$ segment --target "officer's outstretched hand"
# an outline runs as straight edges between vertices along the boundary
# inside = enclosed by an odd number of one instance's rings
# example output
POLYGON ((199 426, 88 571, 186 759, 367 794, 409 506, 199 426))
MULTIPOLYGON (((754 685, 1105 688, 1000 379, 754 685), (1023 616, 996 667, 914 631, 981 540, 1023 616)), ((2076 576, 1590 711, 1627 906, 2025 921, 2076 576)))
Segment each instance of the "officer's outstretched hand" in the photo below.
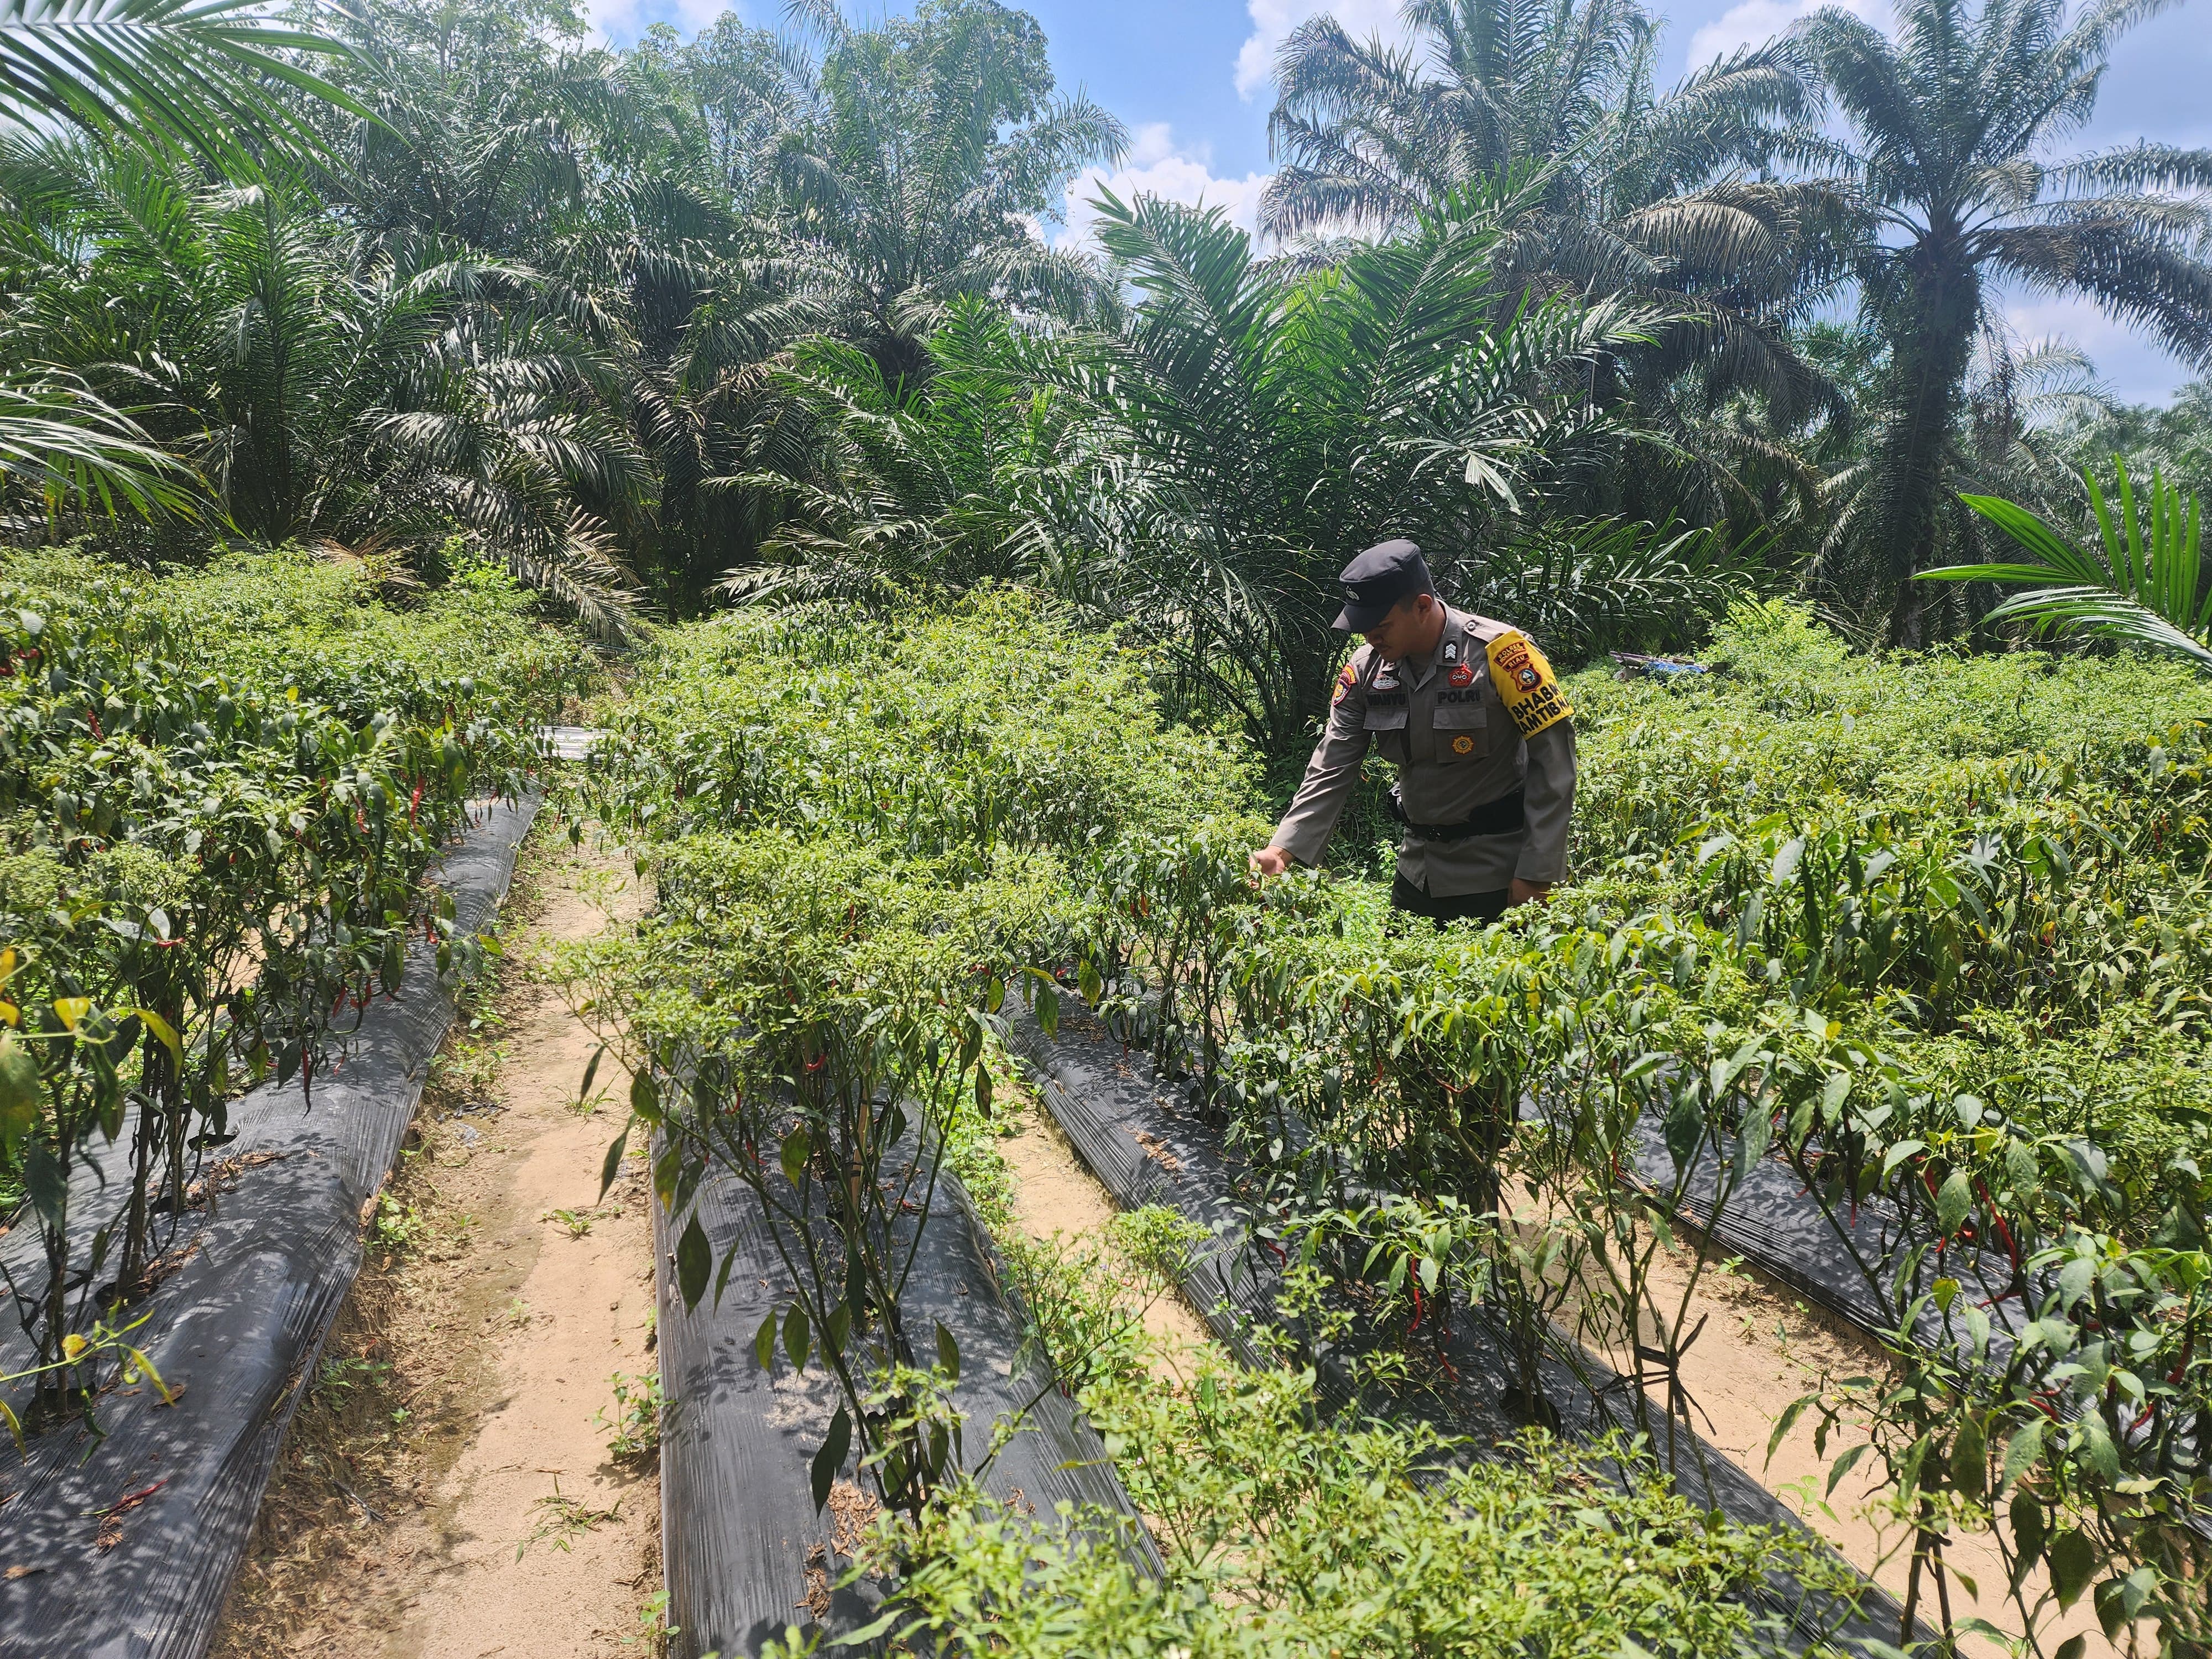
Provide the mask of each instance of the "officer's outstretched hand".
POLYGON ((1528 903, 1543 903, 1547 902, 1551 884, 1532 882, 1516 878, 1510 882, 1508 908, 1528 903))
POLYGON ((1250 854, 1249 865, 1255 874, 1280 876, 1287 873, 1291 866, 1290 855, 1281 848, 1271 846, 1250 854))

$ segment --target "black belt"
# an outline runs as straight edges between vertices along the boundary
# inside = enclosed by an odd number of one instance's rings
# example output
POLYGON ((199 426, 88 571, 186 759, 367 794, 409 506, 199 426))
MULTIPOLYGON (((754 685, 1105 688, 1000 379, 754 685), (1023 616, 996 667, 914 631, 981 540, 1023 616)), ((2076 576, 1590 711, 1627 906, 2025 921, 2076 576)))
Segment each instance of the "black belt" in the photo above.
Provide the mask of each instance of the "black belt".
POLYGON ((1385 795, 1385 805, 1411 837, 1425 842, 1453 842, 1476 836, 1505 835, 1522 830, 1525 824, 1525 794, 1520 788, 1480 806, 1465 820, 1452 825, 1434 826, 1415 823, 1407 817, 1395 787, 1385 795))

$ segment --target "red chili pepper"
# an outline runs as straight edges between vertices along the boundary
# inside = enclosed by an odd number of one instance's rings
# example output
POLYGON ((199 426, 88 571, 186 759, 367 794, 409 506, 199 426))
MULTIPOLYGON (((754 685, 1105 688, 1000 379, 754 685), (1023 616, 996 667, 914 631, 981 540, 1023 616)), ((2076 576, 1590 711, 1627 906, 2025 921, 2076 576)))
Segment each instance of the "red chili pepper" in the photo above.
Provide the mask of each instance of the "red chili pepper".
POLYGON ((1419 1280, 1417 1275, 1412 1281, 1411 1286, 1414 1306, 1414 1316, 1407 1328, 1409 1334, 1419 1328, 1423 1316, 1423 1301, 1419 1280))

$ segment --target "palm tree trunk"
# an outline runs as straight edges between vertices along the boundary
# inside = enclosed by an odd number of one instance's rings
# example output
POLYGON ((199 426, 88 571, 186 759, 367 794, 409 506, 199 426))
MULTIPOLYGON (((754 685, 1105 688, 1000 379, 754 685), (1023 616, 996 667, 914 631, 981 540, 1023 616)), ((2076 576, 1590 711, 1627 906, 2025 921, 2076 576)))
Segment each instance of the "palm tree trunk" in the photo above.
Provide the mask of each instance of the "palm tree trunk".
POLYGON ((1882 492, 1874 522, 1880 545, 1887 550, 1891 592, 1890 642, 1907 648, 1923 644, 1922 592, 1912 576, 1937 562, 1951 436, 1980 312, 1979 275, 1953 236, 1931 231, 1899 257, 1899 291, 1881 308, 1892 358, 1883 423, 1877 441, 1876 487, 1882 492))

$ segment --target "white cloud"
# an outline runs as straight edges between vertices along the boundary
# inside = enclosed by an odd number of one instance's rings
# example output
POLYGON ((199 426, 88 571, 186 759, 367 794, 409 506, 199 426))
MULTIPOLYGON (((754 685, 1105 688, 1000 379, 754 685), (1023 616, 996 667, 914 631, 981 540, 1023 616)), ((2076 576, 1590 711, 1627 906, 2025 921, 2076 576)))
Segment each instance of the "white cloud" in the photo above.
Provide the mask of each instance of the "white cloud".
POLYGON ((1126 203, 1137 195, 1152 195, 1188 204, 1224 207, 1234 223, 1255 234, 1260 197, 1271 174, 1252 173, 1241 179, 1215 177, 1210 171, 1211 149, 1202 144, 1189 149, 1176 143, 1169 123, 1155 123, 1139 127, 1125 163, 1110 172, 1097 167, 1086 167, 1068 185, 1065 228, 1054 239, 1062 246, 1087 242, 1098 215, 1090 204, 1101 184, 1126 203))
POLYGON ((1892 26, 1893 12, 1887 0, 1741 0, 1720 17, 1699 27, 1692 35, 1687 55, 1688 65, 1693 70, 1743 46, 1763 44, 1828 3, 1887 30, 1892 26))
POLYGON ((724 12, 743 9, 728 0, 588 0, 585 9, 591 29, 607 45, 623 48, 634 44, 647 28, 658 22, 671 22, 688 41, 714 23, 724 12))
POLYGON ((1298 24, 1320 13, 1331 13, 1354 40, 1362 41, 1376 33, 1389 41, 1403 40, 1399 0, 1339 0, 1334 4, 1316 3, 1313 0, 1246 0, 1254 30, 1240 48, 1235 67, 1235 84, 1240 97, 1249 102, 1269 82, 1277 51, 1298 24))

